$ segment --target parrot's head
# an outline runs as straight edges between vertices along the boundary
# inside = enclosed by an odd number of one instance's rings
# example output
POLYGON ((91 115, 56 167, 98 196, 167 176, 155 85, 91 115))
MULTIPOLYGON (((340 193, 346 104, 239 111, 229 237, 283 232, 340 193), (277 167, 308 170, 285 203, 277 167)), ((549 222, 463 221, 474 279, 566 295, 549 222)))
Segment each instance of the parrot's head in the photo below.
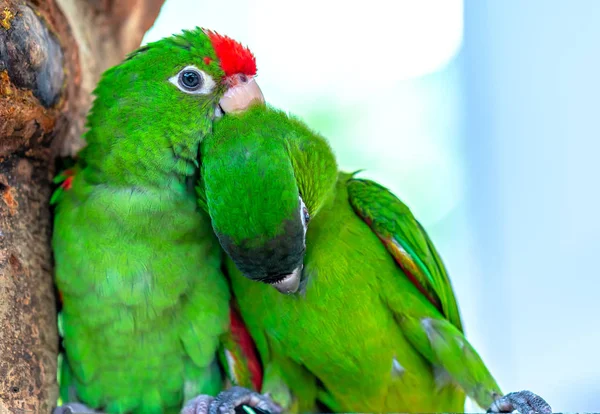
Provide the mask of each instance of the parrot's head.
POLYGON ((201 176, 198 191, 201 204, 211 217, 212 225, 222 247, 245 276, 253 280, 271 284, 282 293, 296 293, 303 276, 303 261, 311 222, 332 195, 337 176, 336 160, 326 140, 312 131, 299 121, 289 117, 283 112, 264 106, 256 106, 244 113, 225 117, 215 123, 213 134, 201 144, 201 176))
POLYGON ((225 114, 243 111, 255 102, 264 103, 264 98, 255 80, 257 71, 255 57, 248 49, 230 38, 205 29, 198 28, 142 46, 123 61, 105 72, 94 93, 97 97, 88 118, 90 133, 86 134, 86 141, 101 141, 100 145, 111 150, 115 147, 134 154, 136 159, 159 163, 196 162, 199 143, 212 129, 213 120, 225 114))

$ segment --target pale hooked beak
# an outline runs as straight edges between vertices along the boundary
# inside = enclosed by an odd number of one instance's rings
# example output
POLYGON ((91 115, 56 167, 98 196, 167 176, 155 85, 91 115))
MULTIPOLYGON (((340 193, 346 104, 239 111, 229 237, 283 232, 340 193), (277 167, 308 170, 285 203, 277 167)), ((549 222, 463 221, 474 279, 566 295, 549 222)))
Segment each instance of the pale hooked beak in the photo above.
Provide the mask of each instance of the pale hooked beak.
POLYGON ((273 287, 277 289, 281 293, 288 294, 292 294, 297 292, 300 284, 303 268, 303 264, 298 267, 292 273, 286 276, 281 280, 272 284, 273 287))
POLYGON ((227 80, 227 82, 230 86, 229 88, 221 99, 219 105, 223 112, 228 113, 243 112, 254 102, 265 103, 264 97, 258 85, 253 77, 248 77, 242 74, 231 75, 227 80))

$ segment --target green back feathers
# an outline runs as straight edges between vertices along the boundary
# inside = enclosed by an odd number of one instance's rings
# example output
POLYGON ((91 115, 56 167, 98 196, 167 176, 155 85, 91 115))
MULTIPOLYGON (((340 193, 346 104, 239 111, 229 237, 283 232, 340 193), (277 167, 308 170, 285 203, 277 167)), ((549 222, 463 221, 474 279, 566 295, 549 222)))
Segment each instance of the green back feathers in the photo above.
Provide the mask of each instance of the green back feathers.
POLYGON ((351 178, 347 184, 349 200, 354 210, 371 228, 384 244, 396 262, 411 281, 419 290, 455 327, 462 331, 462 324, 458 307, 451 284, 444 265, 431 240, 424 229, 414 216, 408 207, 386 188, 369 180, 351 178))
POLYGON ((332 150, 327 140, 308 128, 304 122, 292 117, 288 117, 283 113, 278 113, 279 120, 273 119, 279 125, 281 137, 285 140, 294 170, 298 188, 311 216, 315 216, 323 206, 333 195, 333 191, 338 175, 338 166, 332 150), (293 133, 284 134, 286 121, 291 125, 293 133))

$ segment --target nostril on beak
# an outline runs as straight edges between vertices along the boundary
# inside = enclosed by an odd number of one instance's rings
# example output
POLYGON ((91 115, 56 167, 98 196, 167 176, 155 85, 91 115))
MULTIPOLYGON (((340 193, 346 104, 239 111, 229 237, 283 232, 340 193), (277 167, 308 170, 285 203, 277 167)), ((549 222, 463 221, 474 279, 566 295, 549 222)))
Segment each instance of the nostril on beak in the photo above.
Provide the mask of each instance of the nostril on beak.
POLYGON ((228 76, 225 80, 226 85, 230 87, 234 87, 239 85, 248 83, 249 79, 247 75, 243 74, 236 74, 234 75, 228 76))

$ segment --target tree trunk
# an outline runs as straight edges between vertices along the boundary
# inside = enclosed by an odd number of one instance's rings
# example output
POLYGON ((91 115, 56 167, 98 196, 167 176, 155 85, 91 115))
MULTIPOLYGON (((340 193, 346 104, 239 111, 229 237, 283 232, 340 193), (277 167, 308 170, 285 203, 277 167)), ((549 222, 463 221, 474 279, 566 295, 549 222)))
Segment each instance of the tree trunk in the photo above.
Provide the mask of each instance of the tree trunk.
POLYGON ((58 344, 56 321, 56 304, 52 279, 52 256, 50 247, 51 223, 49 201, 55 156, 72 154, 82 147, 80 136, 84 128, 86 114, 92 101, 91 93, 103 71, 121 60, 124 55, 138 46, 144 34, 154 21, 164 0, 0 0, 0 412, 26 412, 39 413, 50 412, 57 399, 56 367, 58 344))

